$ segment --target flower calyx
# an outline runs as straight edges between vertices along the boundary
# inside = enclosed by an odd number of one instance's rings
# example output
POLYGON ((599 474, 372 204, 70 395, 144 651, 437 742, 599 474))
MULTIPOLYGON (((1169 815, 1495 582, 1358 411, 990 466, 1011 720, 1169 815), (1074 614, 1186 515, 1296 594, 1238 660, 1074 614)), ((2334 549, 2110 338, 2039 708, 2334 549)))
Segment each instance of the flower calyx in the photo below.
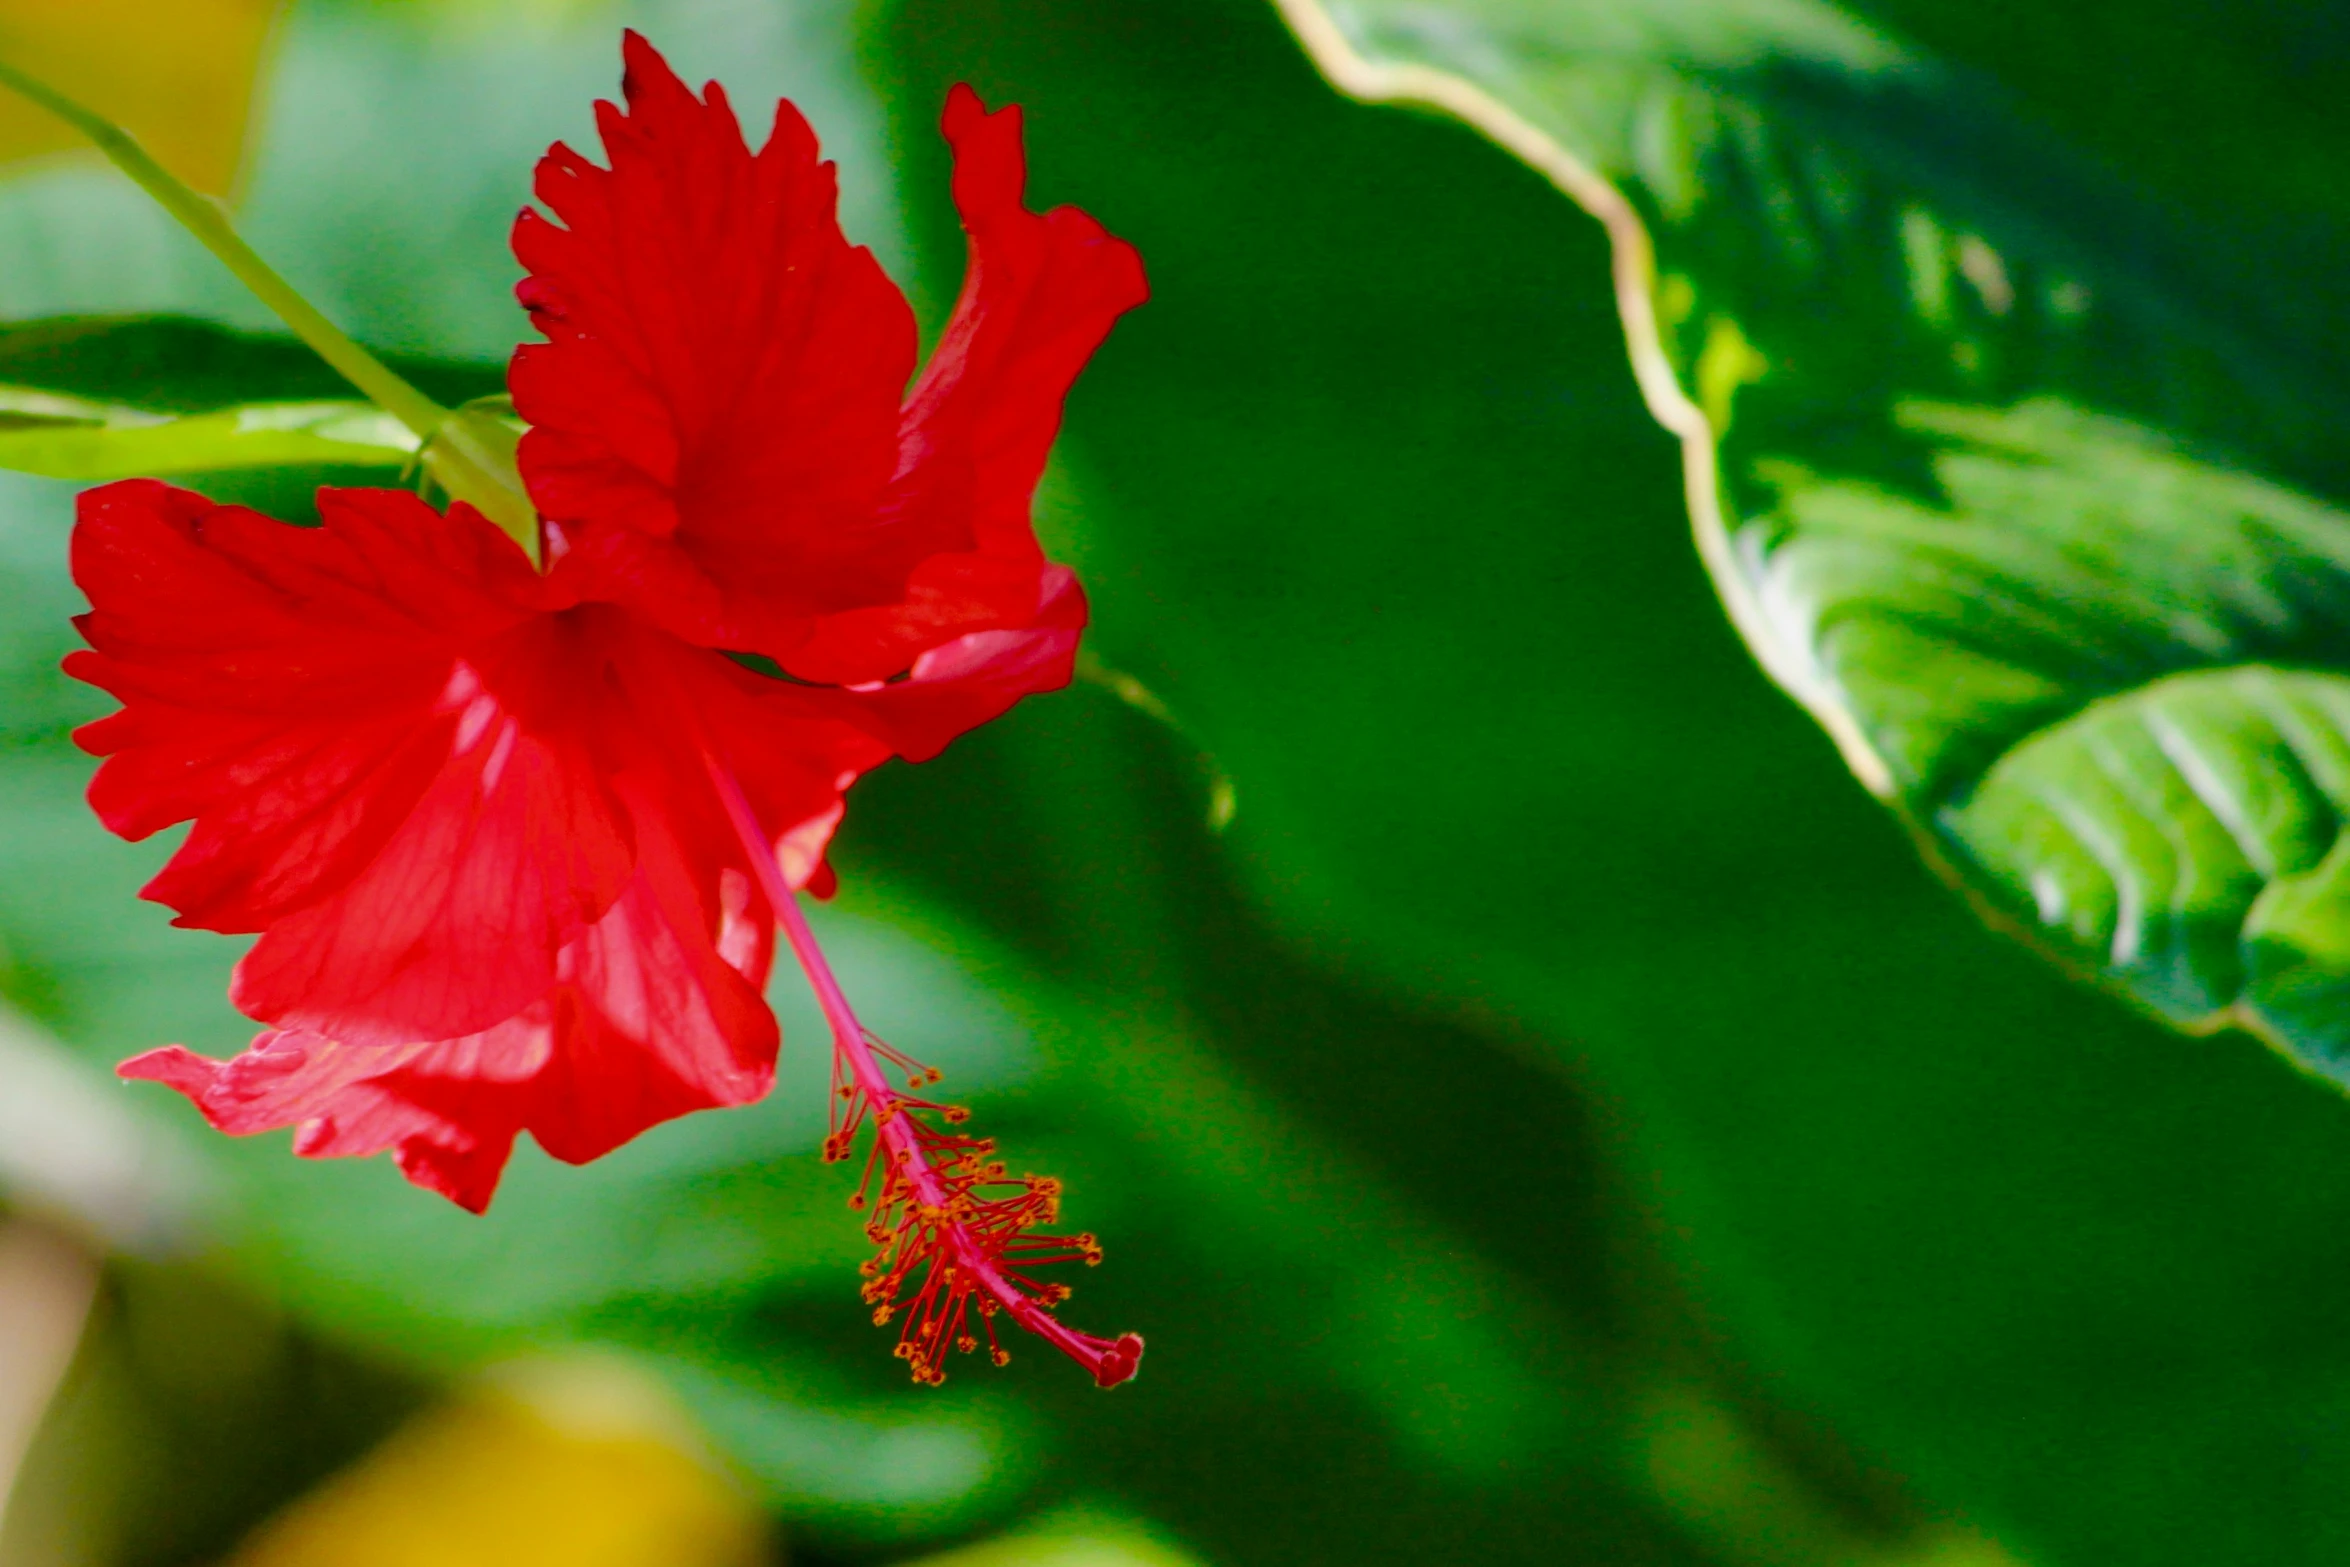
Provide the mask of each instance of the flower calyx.
POLYGON ((517 458, 523 429, 505 398, 473 400, 447 413, 425 437, 418 456, 427 475, 453 500, 470 505, 521 546, 534 565, 544 565, 539 516, 528 495, 517 458))

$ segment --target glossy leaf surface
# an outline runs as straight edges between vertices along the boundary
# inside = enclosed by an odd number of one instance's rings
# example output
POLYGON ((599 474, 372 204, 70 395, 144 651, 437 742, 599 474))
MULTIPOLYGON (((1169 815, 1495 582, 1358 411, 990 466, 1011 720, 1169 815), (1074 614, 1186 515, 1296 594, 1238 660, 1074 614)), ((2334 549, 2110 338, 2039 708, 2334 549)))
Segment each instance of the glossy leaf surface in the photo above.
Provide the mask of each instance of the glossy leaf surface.
MULTIPOLYGON (((2260 255, 2236 231, 2190 225, 2069 147, 1967 70, 1929 57, 1863 14, 1834 7, 1411 5, 1343 0, 1293 13, 1373 61, 1433 68, 1485 90, 1488 119, 1529 125, 1630 192, 1656 232, 1662 276, 1634 296, 1663 320, 1663 348, 1719 436, 1726 515, 1701 501, 1696 519, 1725 600, 1765 666, 1837 736, 1860 778, 1901 810, 1995 911, 2166 1020, 2199 1031, 2238 1022, 2339 1076, 2345 1027, 2317 997, 2349 981, 2350 923, 2307 885, 2307 842, 2280 861, 2248 823, 2306 764, 2286 731, 2263 716, 2259 682, 2201 682, 2194 729, 2225 728, 2230 754, 2207 757, 2154 682, 2180 674, 2350 659, 2350 579, 2342 576, 2345 515, 2245 473, 2339 494, 2350 343, 2321 305, 2340 285, 2309 274, 2307 237, 2344 235, 2338 216, 2314 213, 2303 245, 2260 255), (2131 747, 2099 715, 2126 694, 2156 739, 2131 747)), ((2318 786, 2304 788, 2294 831, 2337 836, 2318 786)))
MULTIPOLYGON (((1980 931, 1802 718, 1760 681, 1692 559, 1671 446, 1639 407, 1597 225, 1458 125, 1303 96, 1316 79, 1271 17, 1146 7, 1115 20, 975 5, 957 27, 910 7, 890 35, 914 74, 906 114, 954 75, 1020 101, 1059 149, 1048 194, 1085 199, 1151 258, 1155 298, 1113 342, 1072 408, 1062 526, 1094 588, 1103 656, 1159 690, 1232 770, 1246 803, 1230 839, 1252 903, 1313 964, 1497 1027, 1555 1070, 1590 1073, 1700 1300, 1773 1389, 2029 1559, 2185 1563, 2232 1554, 2321 1562, 2339 1537, 2302 1445, 2342 1408, 2330 1317, 2350 1286, 2325 1238, 2350 1210, 2343 1106, 2262 1050, 2157 1029, 1980 931), (2254 1342, 2304 1367, 2280 1376, 2254 1342)), ((1489 1056, 1462 1054, 1411 1122, 1384 1126, 1327 1086, 1380 1073, 1368 1047, 1313 1056, 1277 995, 1225 996, 1257 1071, 1399 1164, 1430 1125, 1498 1115, 1489 1056)), ((1810 471, 1944 508, 1931 479, 1935 437, 1899 426, 1890 393, 1866 425, 1902 457, 1890 472, 1814 454, 1810 471)), ((1106 972, 1215 983, 1218 920, 1171 890, 1175 974, 1150 941, 1120 947, 1106 972)), ((1854 363, 1886 347, 1875 318, 1848 329, 1826 283, 1784 313, 1854 363)), ((2295 472, 2252 486, 2280 517, 2324 514, 2320 477, 2295 472)), ((1931 380, 1900 399, 2002 414, 2018 402, 1931 380)), ((1144 858, 1069 848, 1062 860, 1116 865, 1087 886, 1131 886, 1144 858)), ((1459 1151, 1473 1194, 1526 1190, 1485 1171, 1494 1136, 1459 1151)), ((1734 395, 1733 442, 1766 425, 1768 379, 1734 395)), ((992 907, 1005 895, 975 863, 959 886, 992 907)))

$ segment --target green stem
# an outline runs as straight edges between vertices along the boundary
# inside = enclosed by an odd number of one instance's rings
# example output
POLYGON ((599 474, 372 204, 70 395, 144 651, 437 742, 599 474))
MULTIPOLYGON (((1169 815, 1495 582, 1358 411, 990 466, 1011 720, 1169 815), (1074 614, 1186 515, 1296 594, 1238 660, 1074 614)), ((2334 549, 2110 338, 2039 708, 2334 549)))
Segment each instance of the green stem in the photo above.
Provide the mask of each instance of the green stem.
POLYGON ((1211 832, 1222 833, 1236 816, 1238 806, 1236 785, 1219 760, 1150 688, 1131 675, 1108 666, 1089 646, 1080 649, 1075 660, 1074 679, 1104 689, 1132 708, 1159 722, 1195 749, 1209 775, 1209 805, 1206 822, 1211 832))
POLYGON ((472 505, 511 536, 536 563, 540 557, 539 523, 517 469, 514 428, 490 411, 470 407, 452 412, 431 399, 357 343, 305 299, 237 234, 222 207, 171 174, 124 129, 1 60, 0 82, 79 130, 118 168, 149 194, 325 362, 419 438, 424 467, 452 498, 472 505))
POLYGON ((301 339, 358 389, 422 439, 432 438, 449 413, 370 354, 303 298, 236 233, 218 204, 172 175, 125 130, 10 65, 0 61, 0 82, 59 117, 88 137, 105 156, 168 211, 301 339))

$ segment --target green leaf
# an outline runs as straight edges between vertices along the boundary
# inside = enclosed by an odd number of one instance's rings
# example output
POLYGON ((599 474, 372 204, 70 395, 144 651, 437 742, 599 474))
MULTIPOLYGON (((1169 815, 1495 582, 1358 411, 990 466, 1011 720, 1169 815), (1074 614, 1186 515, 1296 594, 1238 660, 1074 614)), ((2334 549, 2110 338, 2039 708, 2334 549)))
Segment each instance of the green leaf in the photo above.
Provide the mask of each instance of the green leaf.
MULTIPOLYGON (((397 422, 360 397, 306 347, 288 338, 252 335, 183 317, 51 317, 0 325, 0 468, 78 482, 272 468, 401 468, 412 461, 418 442, 397 422)), ((494 391, 502 382, 495 369, 427 360, 397 361, 400 371, 437 395, 459 402, 494 391)))
POLYGON ((675 1356, 652 1356, 650 1362, 768 1505, 800 1523, 869 1547, 876 1542, 920 1541, 967 1529, 1015 1500, 1030 1478, 1017 1450, 1039 1440, 1033 1425, 1008 1398, 907 1401, 896 1390, 852 1398, 806 1365, 779 1365, 771 1353, 754 1365, 739 1361, 708 1366, 675 1356))
MULTIPOLYGON (((0 383, 97 405, 119 405, 153 414, 191 415, 249 402, 318 402, 350 397, 353 389, 307 346, 280 333, 248 333, 204 320, 168 315, 83 316, 65 315, 0 323, 0 383)), ((396 356, 388 362, 432 396, 452 406, 498 393, 504 386, 502 366, 396 356)))
MULTIPOLYGON (((1267 8, 962 3, 900 6, 888 35, 911 150, 951 81, 1025 105, 1038 200, 1078 202, 1143 251, 1155 288, 1078 383, 1062 447, 1070 489, 1058 531, 1088 583, 1102 656, 1158 691, 1229 767, 1249 805, 1215 852, 1167 830, 1088 834, 1122 789, 1146 822, 1195 822, 1197 786, 1150 787, 1127 752, 1096 760, 1034 703, 929 767, 989 754, 919 836, 896 823, 927 768, 866 783, 848 833, 907 832, 902 858, 1102 990, 1181 996, 1252 1078, 1557 1301, 1590 1302, 1579 1273, 1608 1243, 1560 1229, 1581 1193, 1636 1192, 1719 1339, 1800 1428, 1837 1431, 1934 1513, 1972 1520, 2036 1561, 2328 1563, 2344 1538, 2313 1467, 2344 1462, 2350 1267, 2330 1238, 2350 1221, 2344 1106, 2260 1050, 2178 1037, 1981 934, 1797 712, 1772 696, 1689 560, 1671 446, 1636 400, 1599 225, 1457 125, 1347 104, 1318 86, 1267 8), (1582 1174, 1567 1117, 1515 1118, 1569 1083, 1591 1084, 1618 1176, 1582 1174), (1418 1028, 1376 1028, 1321 987, 1361 987, 1418 1008, 1418 1028), (1257 919, 1295 961, 1277 969, 1253 954, 1257 919), (1103 914, 1155 896, 1154 917, 1103 914)), ((1397 1494, 1355 1503, 1384 1533, 1270 1538, 1170 1485, 1152 1505, 1213 1553, 1252 1561, 1396 1552, 1414 1513, 1397 1494)), ((1888 474, 1813 458, 1810 470, 1938 506, 1927 437, 1899 426, 1875 420, 1905 459, 1888 474)), ((1452 1508, 1442 1536, 1456 1555, 1541 1560, 1485 1509, 1452 1508)), ((1738 342, 1703 325, 1742 438, 1770 422, 1738 342)), ((2106 19, 2163 40, 2202 8, 2110 6, 2106 19)), ((962 238, 943 218, 922 234, 942 281, 956 277, 962 238)), ((1951 407, 1981 400, 1930 386, 1909 396, 1951 407)), ((1723 312, 1755 355, 1783 350, 1723 312)))
POLYGON ((364 400, 244 404, 206 414, 164 418, 136 408, 85 403, 28 388, 0 385, 0 468, 47 477, 87 482, 245 468, 317 465, 398 467, 410 461, 419 443, 398 421, 364 400))
POLYGON ((1937 847, 2071 954, 2087 954, 2162 1017, 2194 1030, 2236 1021, 2339 1073, 2350 1073, 2350 1024, 2326 1002, 2350 979, 2337 847, 2350 794, 2350 516, 2279 487, 2194 462, 2151 433, 2040 402, 2002 414, 1916 402, 1897 410, 1903 426, 1935 435, 1937 498, 1924 501, 1849 481, 1788 480, 1778 536, 1757 552, 1761 589, 1866 727, 1900 794, 1932 827, 1937 847))
POLYGON ((1335 80, 1362 95, 1441 103, 1505 141, 1610 226, 1619 302, 1653 411, 1684 440, 1698 542, 1733 619, 1769 672, 1833 734, 1860 779, 1897 809, 1993 916, 2172 1023, 2198 1031, 2239 1023, 2348 1082, 2350 1035, 2322 1001, 2350 984, 2350 906, 2314 895, 2339 823, 2264 682, 2221 675, 2274 662, 2350 670, 2350 517, 2295 489, 2343 490, 2346 340, 2337 323, 2313 322, 2270 267, 2195 232, 2049 137, 1979 82, 1829 4, 1600 6, 1288 0, 1284 8, 1335 80), (2282 860, 2247 815, 2275 809, 2300 837, 2282 860))

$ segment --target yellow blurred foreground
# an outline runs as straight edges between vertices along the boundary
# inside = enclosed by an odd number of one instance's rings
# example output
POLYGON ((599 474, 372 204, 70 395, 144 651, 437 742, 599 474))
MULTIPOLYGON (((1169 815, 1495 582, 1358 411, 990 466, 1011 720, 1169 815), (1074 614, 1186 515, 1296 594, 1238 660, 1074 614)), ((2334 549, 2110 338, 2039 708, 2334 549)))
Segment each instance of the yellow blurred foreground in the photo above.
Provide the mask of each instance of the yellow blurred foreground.
MULTIPOLYGON (((251 92, 277 0, 0 0, 0 57, 126 126, 168 167, 202 191, 229 194, 241 157, 251 92)), ((0 162, 85 147, 82 137, 50 115, 11 94, 0 93, 0 162)))
POLYGON ((747 1567, 773 1559, 764 1519, 747 1495, 707 1458, 689 1425, 657 1384, 618 1361, 585 1356, 509 1365, 452 1401, 413 1420, 360 1462, 292 1505, 262 1527, 232 1559, 233 1567, 747 1567))

